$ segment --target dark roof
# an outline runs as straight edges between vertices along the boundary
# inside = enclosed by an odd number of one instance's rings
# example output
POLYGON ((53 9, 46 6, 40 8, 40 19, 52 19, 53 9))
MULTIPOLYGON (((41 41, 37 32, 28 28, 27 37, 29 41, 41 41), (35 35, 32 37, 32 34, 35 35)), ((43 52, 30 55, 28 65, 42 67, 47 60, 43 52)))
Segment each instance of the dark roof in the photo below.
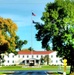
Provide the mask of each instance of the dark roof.
POLYGON ((29 51, 21 50, 23 51, 18 51, 18 54, 49 54, 55 51, 29 51))

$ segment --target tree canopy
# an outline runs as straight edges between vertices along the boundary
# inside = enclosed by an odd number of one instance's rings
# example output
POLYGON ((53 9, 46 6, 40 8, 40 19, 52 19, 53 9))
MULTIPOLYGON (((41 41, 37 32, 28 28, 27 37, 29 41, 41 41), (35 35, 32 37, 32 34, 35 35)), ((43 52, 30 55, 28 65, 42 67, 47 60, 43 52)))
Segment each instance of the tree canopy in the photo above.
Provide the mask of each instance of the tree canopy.
POLYGON ((1 17, 0 18, 0 53, 4 53, 5 51, 12 52, 15 50, 15 46, 16 46, 15 42, 15 38, 16 34, 17 26, 11 19, 5 19, 1 17))
POLYGON ((41 18, 42 22, 43 20, 43 24, 38 22, 35 22, 36 25, 35 26, 37 30, 38 31, 36 35, 36 39, 39 41, 43 41, 41 42, 42 44, 42 48, 46 48, 50 47, 50 41, 52 44, 52 48, 53 50, 57 50, 58 51, 58 55, 61 57, 66 58, 68 60, 68 64, 71 65, 71 72, 73 72, 74 70, 74 1, 72 0, 56 0, 52 3, 47 3, 45 10, 43 13, 42 17, 41 18))

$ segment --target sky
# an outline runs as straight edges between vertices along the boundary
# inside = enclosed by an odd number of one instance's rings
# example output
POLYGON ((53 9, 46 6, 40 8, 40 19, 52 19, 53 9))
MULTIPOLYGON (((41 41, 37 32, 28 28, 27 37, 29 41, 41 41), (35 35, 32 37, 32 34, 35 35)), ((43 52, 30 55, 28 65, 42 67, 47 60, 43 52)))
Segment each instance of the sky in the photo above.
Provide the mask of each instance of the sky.
POLYGON ((55 1, 53 0, 0 0, 0 17, 6 18, 10 18, 15 24, 16 22, 16 24, 18 28, 18 29, 16 33, 19 37, 21 40, 26 40, 29 42, 27 44, 22 47, 22 49, 26 49, 30 47, 31 47, 35 50, 37 51, 41 51, 45 49, 42 49, 42 47, 41 42, 36 40, 35 35, 37 33, 37 29, 36 31, 34 24, 33 25, 32 20, 36 21, 37 22, 41 22, 42 23, 41 19, 42 15, 42 14, 45 10, 46 4, 55 1), (32 16, 32 11, 35 15, 36 13, 36 16, 32 16))

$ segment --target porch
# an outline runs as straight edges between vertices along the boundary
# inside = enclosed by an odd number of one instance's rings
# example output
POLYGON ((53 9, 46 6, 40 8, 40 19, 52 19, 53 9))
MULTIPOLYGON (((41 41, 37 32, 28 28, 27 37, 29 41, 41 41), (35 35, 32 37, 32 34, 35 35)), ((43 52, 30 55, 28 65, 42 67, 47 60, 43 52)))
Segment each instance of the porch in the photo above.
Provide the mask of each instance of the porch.
POLYGON ((40 65, 41 62, 40 59, 32 58, 28 59, 26 59, 22 60, 21 64, 31 66, 40 65))

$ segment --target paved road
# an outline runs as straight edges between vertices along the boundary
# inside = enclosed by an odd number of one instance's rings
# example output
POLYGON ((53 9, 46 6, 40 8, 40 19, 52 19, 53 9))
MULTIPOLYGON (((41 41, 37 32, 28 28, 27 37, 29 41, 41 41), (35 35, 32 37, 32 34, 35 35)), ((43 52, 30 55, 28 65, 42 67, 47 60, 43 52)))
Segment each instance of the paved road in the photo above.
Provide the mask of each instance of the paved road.
POLYGON ((50 75, 45 72, 47 71, 17 71, 12 74, 7 74, 10 75, 50 75))
POLYGON ((33 70, 27 70, 25 71, 21 70, 23 71, 20 70, 16 71, 2 71, 7 73, 9 73, 5 75, 53 75, 53 72, 55 75, 56 72, 60 74, 58 75, 62 75, 62 72, 61 71, 57 72, 59 71, 53 71, 41 70, 35 70, 37 71, 33 70))

